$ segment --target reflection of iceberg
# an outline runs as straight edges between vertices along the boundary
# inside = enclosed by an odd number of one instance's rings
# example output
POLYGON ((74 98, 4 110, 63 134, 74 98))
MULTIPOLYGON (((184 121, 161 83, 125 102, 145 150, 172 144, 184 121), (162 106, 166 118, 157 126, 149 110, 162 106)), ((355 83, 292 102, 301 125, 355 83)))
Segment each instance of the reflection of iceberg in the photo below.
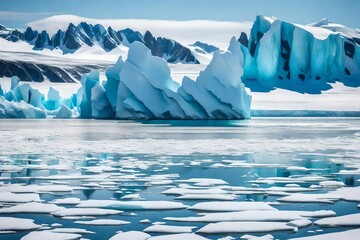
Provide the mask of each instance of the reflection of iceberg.
MULTIPOLYGON (((233 37, 229 49, 225 53, 215 52, 213 59, 204 71, 200 73, 199 77, 194 81, 187 77, 184 77, 182 86, 170 77, 170 70, 167 64, 163 59, 151 55, 150 50, 140 42, 134 42, 130 47, 128 57, 125 63, 120 57, 116 64, 108 69, 106 73, 107 81, 100 82, 99 74, 96 70, 84 75, 81 81, 82 87, 78 90, 77 95, 67 99, 62 99, 56 90, 50 88, 47 99, 39 92, 26 84, 20 84, 17 77, 13 77, 11 90, 2 94, 4 102, 21 102, 21 108, 27 106, 34 111, 39 111, 43 115, 35 114, 10 115, 14 117, 34 117, 52 115, 57 118, 67 118, 78 114, 73 113, 74 103, 80 118, 116 119, 242 119, 250 117, 250 108, 251 98, 246 92, 241 80, 244 59, 239 43, 233 37)), ((13 104, 12 109, 20 105, 13 104)), ((6 110, 1 116, 6 117, 6 110)))

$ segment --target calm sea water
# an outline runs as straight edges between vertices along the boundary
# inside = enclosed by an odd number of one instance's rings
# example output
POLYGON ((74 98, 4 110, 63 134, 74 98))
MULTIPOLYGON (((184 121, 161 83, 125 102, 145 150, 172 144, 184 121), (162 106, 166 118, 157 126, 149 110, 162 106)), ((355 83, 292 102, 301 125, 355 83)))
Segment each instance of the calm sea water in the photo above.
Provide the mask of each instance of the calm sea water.
MULTIPOLYGON (((10 166, 10 170, 4 168, 0 172, 1 181, 5 184, 21 183, 27 185, 51 184, 56 185, 63 184, 76 188, 72 193, 40 193, 40 198, 46 202, 59 198, 76 197, 82 200, 93 199, 118 199, 129 194, 138 194, 142 200, 164 200, 181 202, 190 206, 199 202, 215 200, 178 200, 175 195, 168 195, 161 193, 172 187, 179 187, 183 180, 194 178, 209 178, 225 180, 230 186, 255 187, 268 188, 274 186, 284 187, 287 183, 275 183, 259 184, 256 180, 273 177, 283 177, 295 179, 307 176, 322 176, 329 180, 343 182, 346 186, 353 187, 359 186, 360 175, 356 174, 343 175, 338 173, 342 170, 353 169, 360 165, 360 118, 256 118, 248 121, 139 121, 53 120, 0 120, 0 132, 2 139, 0 146, 0 166, 10 166), (41 177, 72 174, 92 175, 92 180, 78 180, 62 178, 61 180, 41 179, 41 177), (112 177, 125 176, 123 181, 112 181, 112 177), (291 170, 291 166, 302 167, 307 170, 291 170), (86 186, 85 183, 93 183, 94 186, 86 186), (156 179, 167 180, 163 182, 155 181, 156 179), (239 166, 236 162, 245 163, 239 166)), ((174 217, 197 216, 197 212, 186 209, 157 211, 147 210, 128 210, 119 215, 96 217, 103 219, 121 219, 132 223, 120 226, 87 226, 73 223, 76 220, 66 220, 47 214, 34 214, 20 213, 0 215, 34 219, 36 224, 47 224, 60 223, 64 227, 83 228, 96 233, 82 236, 89 239, 108 239, 118 231, 141 230, 151 225, 138 222, 146 218, 153 222, 164 222, 169 225, 183 225, 201 227, 207 223, 191 222, 187 223, 164 221, 164 217, 174 217)), ((338 216, 359 212, 356 202, 338 201, 334 204, 314 203, 283 203, 273 206, 280 210, 334 210, 338 216)), ((314 225, 300 228, 298 232, 276 231, 270 233, 278 240, 352 229, 343 227, 323 228, 314 225)), ((280 196, 265 194, 238 194, 233 201, 254 201, 275 202, 280 196)), ((20 231, 15 234, 1 234, 0 239, 19 239, 30 231, 20 231)), ((240 237, 244 234, 224 234, 202 235, 212 240, 227 236, 240 237)), ((295 183, 306 188, 320 183, 316 180, 295 183)), ((313 193, 325 193, 334 189, 320 188, 313 193)), ((161 234, 151 233, 152 237, 161 234)))

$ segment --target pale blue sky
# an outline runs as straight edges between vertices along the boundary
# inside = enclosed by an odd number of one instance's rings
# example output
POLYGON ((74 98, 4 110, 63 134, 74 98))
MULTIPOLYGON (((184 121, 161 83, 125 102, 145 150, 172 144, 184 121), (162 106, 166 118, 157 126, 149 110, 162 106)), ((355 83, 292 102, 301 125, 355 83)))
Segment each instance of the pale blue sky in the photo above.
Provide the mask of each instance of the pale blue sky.
POLYGON ((14 28, 23 28, 27 22, 39 19, 56 14, 71 14, 93 18, 124 18, 184 20, 202 19, 211 20, 234 21, 253 21, 258 14, 273 16, 284 20, 303 24, 313 22, 322 18, 326 17, 335 22, 349 26, 359 28, 360 24, 359 9, 360 11, 360 0, 0 0, 0 24, 14 28))

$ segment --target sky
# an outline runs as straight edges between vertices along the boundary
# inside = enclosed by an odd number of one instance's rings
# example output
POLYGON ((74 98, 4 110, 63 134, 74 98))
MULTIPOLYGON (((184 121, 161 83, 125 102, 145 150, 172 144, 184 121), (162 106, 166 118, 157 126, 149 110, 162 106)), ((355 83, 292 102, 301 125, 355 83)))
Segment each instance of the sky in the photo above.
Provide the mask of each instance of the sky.
POLYGON ((69 14, 92 18, 141 19, 187 20, 208 20, 231 21, 253 21, 257 15, 262 14, 263 15, 274 16, 282 20, 303 24, 314 22, 325 17, 334 22, 340 23, 355 28, 360 28, 360 20, 359 16, 360 4, 360 0, 0 0, 0 23, 11 28, 24 28, 27 22, 33 21, 54 15, 63 14, 69 14))

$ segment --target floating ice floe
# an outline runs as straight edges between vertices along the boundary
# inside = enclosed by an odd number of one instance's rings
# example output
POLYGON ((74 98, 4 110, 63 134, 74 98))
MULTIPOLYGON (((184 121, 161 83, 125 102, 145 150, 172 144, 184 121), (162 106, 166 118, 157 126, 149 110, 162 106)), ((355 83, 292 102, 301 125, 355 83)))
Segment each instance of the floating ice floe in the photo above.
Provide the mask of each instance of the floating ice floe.
POLYGON ((190 226, 179 226, 161 225, 152 225, 143 230, 145 232, 151 232, 168 233, 190 233, 193 231, 191 230, 198 227, 190 226))
POLYGON ((34 223, 34 220, 30 219, 21 218, 9 217, 0 217, 0 231, 10 231, 15 230, 13 231, 24 230, 31 230, 40 228, 41 226, 34 223))
POLYGON ((325 218, 315 221, 315 224, 322 226, 329 226, 327 227, 336 226, 360 226, 360 213, 354 213, 356 214, 352 214, 334 217, 325 218))
POLYGON ((331 204, 339 200, 341 197, 335 194, 329 194, 331 193, 325 194, 307 194, 297 193, 289 196, 281 197, 283 198, 278 198, 277 201, 284 202, 291 202, 314 203, 327 203, 331 204))
POLYGON ((294 220, 289 222, 288 225, 290 226, 299 227, 297 228, 305 227, 312 224, 312 221, 311 221, 307 219, 303 219, 299 220, 294 220))
POLYGON ((351 240, 358 239, 360 235, 360 229, 355 229, 351 230, 348 230, 339 232, 322 234, 318 235, 310 236, 306 237, 294 238, 288 240, 327 240, 331 239, 351 240))
POLYGON ((50 213, 64 210, 65 208, 57 206, 58 205, 52 204, 43 203, 35 202, 31 202, 27 203, 21 204, 14 206, 5 208, 1 208, 0 211, 0 213, 47 213, 45 214, 50 213))
POLYGON ((240 237, 240 239, 251 240, 273 240, 274 238, 271 234, 267 234, 262 236, 257 236, 246 234, 247 235, 242 235, 244 236, 240 237))
POLYGON ((323 181, 319 183, 320 186, 330 188, 336 188, 343 187, 346 185, 342 182, 332 181, 323 181))
POLYGON ((225 185, 229 184, 225 181, 221 179, 209 178, 190 178, 192 179, 182 180, 178 180, 178 182, 191 183, 192 183, 196 186, 203 186, 220 185, 225 185))
POLYGON ((64 199, 59 198, 57 199, 55 199, 49 203, 58 204, 71 205, 75 205, 80 203, 82 201, 78 198, 62 198, 64 199))
POLYGON ((51 230, 52 232, 61 233, 66 233, 83 234, 94 234, 94 232, 86 230, 87 229, 77 228, 56 228, 51 230))
POLYGON ((207 238, 201 236, 193 233, 182 233, 178 234, 173 234, 158 236, 148 238, 147 240, 185 240, 183 239, 190 240, 207 240, 207 238))
POLYGON ((121 209, 126 210, 142 210, 140 209, 147 210, 160 210, 179 209, 183 209, 189 207, 180 202, 166 201, 128 201, 106 200, 88 200, 86 201, 82 201, 79 205, 78 203, 77 207, 82 208, 94 207, 103 208, 121 209))
POLYGON ((3 191, 1 192, 0 193, 0 202, 4 202, 19 203, 23 203, 35 201, 40 201, 40 199, 39 195, 34 193, 26 194, 15 194, 11 192, 7 192, 3 191))
POLYGON ((147 238, 152 237, 148 234, 143 232, 137 231, 130 231, 126 232, 122 232, 118 233, 110 238, 109 240, 144 240, 149 239, 147 238))
POLYGON ((114 210, 110 209, 92 208, 68 208, 58 211, 52 213, 52 215, 61 217, 70 216, 101 216, 119 214, 123 212, 123 211, 114 210))
POLYGON ((330 192, 330 193, 338 196, 342 198, 341 199, 348 201, 351 201, 360 202, 360 187, 358 186, 356 187, 347 187, 339 188, 334 191, 330 192))
POLYGON ((195 189, 185 188, 171 188, 162 192, 164 194, 178 195, 195 194, 231 194, 231 192, 226 191, 220 188, 199 188, 195 189))
POLYGON ((166 217, 163 219, 170 221, 193 222, 218 222, 241 221, 287 221, 303 219, 305 218, 299 214, 295 211, 274 211, 252 210, 246 210, 248 211, 217 213, 212 213, 206 214, 202 216, 188 217, 166 217))
POLYGON ((45 230, 43 231, 34 231, 29 233, 20 239, 23 240, 37 240, 42 239, 61 240, 75 240, 80 238, 83 236, 80 234, 55 232, 51 230, 45 230))
POLYGON ((121 220, 111 219, 94 219, 96 220, 84 221, 76 221, 73 223, 85 225, 104 226, 121 225, 130 224, 130 222, 121 220))
POLYGON ((229 201, 234 200, 238 197, 234 195, 222 194, 184 194, 180 196, 175 198, 175 199, 182 200, 216 200, 229 201))
POLYGON ((268 203, 262 202, 201 202, 203 203, 198 203, 188 208, 192 210, 203 211, 237 211, 256 210, 272 210, 272 211, 276 210, 275 208, 271 207, 268 203))
POLYGON ((6 191, 14 193, 27 193, 46 192, 69 192, 73 191, 73 188, 69 186, 65 185, 30 185, 12 184, 7 184, 0 186, 0 191, 6 191))
POLYGON ((254 222, 241 222, 237 221, 235 222, 223 222, 211 223, 198 230, 197 232, 200 233, 214 234, 219 233, 247 233, 262 232, 281 231, 288 230, 293 231, 297 231, 297 228, 292 226, 287 225, 287 223, 283 222, 262 222, 258 221, 254 222))

